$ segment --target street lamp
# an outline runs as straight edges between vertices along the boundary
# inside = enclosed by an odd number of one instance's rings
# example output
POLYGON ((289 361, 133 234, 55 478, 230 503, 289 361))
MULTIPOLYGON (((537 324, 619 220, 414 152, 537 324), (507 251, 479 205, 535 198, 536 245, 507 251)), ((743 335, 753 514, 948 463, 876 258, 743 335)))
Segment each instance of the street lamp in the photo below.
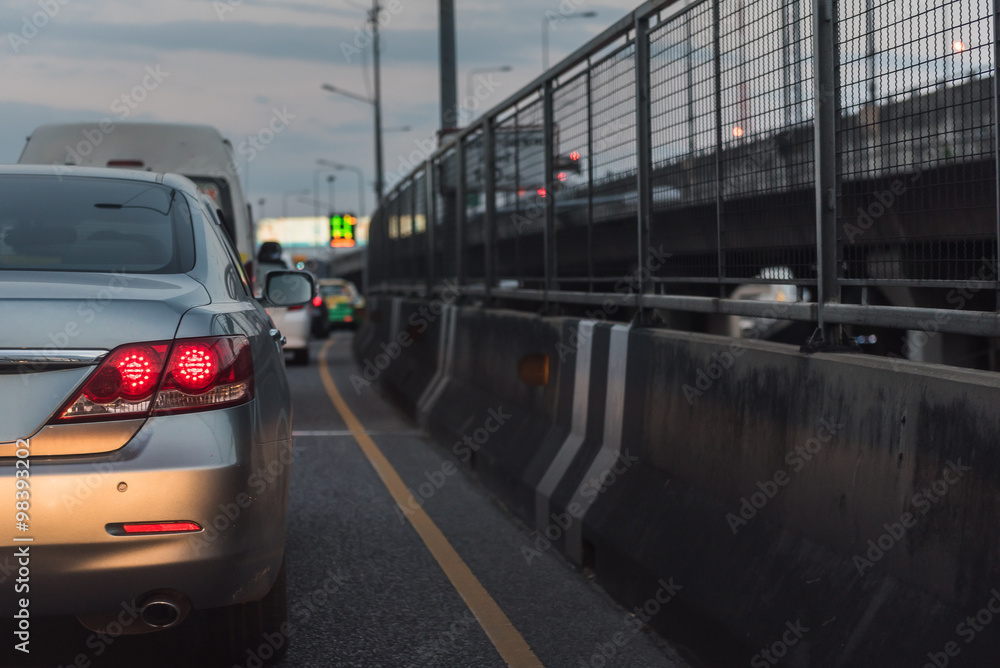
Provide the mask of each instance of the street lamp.
MULTIPOLYGON (((555 21, 547 14, 543 17, 542 28, 543 71, 549 70, 549 25, 555 21)), ((560 15, 557 20, 576 19, 593 18, 598 15, 594 10, 580 13, 573 13, 566 15, 560 15)))
POLYGON ((318 218, 320 215, 319 188, 319 172, 326 172, 330 171, 329 168, 322 168, 314 169, 313 189, 312 193, 314 202, 314 215, 318 218))
POLYGON ((282 214, 284 218, 288 217, 287 205, 289 196, 306 195, 310 194, 307 188, 306 190, 300 190, 284 191, 282 198, 282 214))
MULTIPOLYGON (((381 115, 381 104, 378 97, 373 100, 356 94, 345 91, 328 84, 323 84, 322 89, 330 92, 335 93, 360 101, 365 102, 373 106, 375 115, 375 149, 376 175, 375 188, 378 199, 381 200, 383 193, 383 161, 382 138, 381 115)), ((378 95, 378 89, 375 93, 378 95)))
POLYGON ((493 72, 510 72, 513 68, 507 64, 502 66, 486 67, 470 69, 467 74, 466 99, 467 100, 473 96, 474 75, 493 72))
POLYGON ((380 201, 383 195, 384 181, 381 118, 381 70, 380 65, 379 14, 382 9, 379 4, 379 0, 372 0, 372 8, 368 15, 368 21, 371 25, 371 29, 373 56, 374 92, 373 100, 368 98, 336 88, 328 84, 323 84, 322 88, 328 92, 337 93, 372 105, 374 112, 375 151, 376 173, 376 192, 380 201))
POLYGON ((362 216, 366 214, 366 209, 364 195, 364 176, 363 171, 359 167, 347 165, 322 159, 318 159, 317 164, 331 167, 336 170, 352 170, 357 174, 358 186, 358 196, 359 208, 358 215, 362 216))

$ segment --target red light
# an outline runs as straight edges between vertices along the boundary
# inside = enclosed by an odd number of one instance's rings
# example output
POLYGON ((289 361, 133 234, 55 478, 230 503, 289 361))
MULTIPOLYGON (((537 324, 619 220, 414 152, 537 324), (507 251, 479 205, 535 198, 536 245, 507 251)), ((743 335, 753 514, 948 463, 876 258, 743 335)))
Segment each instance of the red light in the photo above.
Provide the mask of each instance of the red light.
POLYGON ((254 397, 253 366, 248 340, 241 335, 178 340, 171 351, 171 342, 132 344, 113 350, 51 422, 58 423, 98 420, 134 419, 154 415, 228 407, 246 403, 254 397))
POLYGON ((247 403, 253 396, 253 364, 248 340, 240 335, 178 341, 167 365, 167 372, 162 386, 153 403, 152 415, 167 415, 176 413, 220 408, 247 403))
POLYGON ((321 307, 323 303, 323 301, 322 297, 317 295, 313 298, 312 303, 314 307, 321 307))
POLYGON ((353 317, 349 315, 344 317, 344 321, 347 322, 353 322, 353 317))
POLYGON ((288 307, 288 311, 296 311, 300 310, 304 308, 304 305, 299 304, 301 305, 297 305, 288 307))
POLYGON ((540 188, 536 191, 540 198, 545 198, 547 194, 547 192, 545 188, 540 188))
POLYGON ((158 358, 155 352, 150 349, 140 347, 127 350, 117 356, 115 367, 119 371, 122 383, 120 393, 123 398, 133 401, 137 401, 148 398, 153 394, 162 368, 162 358, 158 358))
POLYGON ((178 388, 185 392, 194 393, 202 391, 212 385, 218 373, 218 357, 205 343, 198 343, 178 345, 172 356, 170 369, 178 388))
POLYGON ((203 528, 195 522, 163 522, 161 523, 147 523, 125 524, 121 526, 124 532, 128 534, 157 533, 190 532, 199 531, 203 528))
POLYGON ((568 175, 564 172, 559 172, 557 175, 557 179, 561 182, 565 181, 568 175))
POLYGON ((744 130, 738 126, 734 126, 732 129, 732 135, 736 138, 740 138, 744 136, 744 130))
POLYGON ((125 399, 132 402, 142 401, 152 396, 162 370, 163 359, 167 348, 165 344, 155 346, 130 346, 119 349, 108 356, 83 389, 81 394, 95 404, 109 404, 119 399, 125 399))
POLYGON ((581 154, 577 151, 572 151, 569 156, 572 161, 576 161, 580 160, 581 156, 581 154))

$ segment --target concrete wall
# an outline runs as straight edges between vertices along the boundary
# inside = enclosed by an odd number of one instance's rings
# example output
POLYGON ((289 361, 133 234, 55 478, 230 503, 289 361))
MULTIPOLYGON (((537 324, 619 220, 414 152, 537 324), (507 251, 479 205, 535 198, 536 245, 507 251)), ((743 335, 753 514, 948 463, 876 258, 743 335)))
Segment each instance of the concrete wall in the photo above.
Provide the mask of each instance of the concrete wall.
POLYGON ((379 378, 456 461, 469 466, 503 502, 539 532, 522 550, 526 568, 546 549, 559 549, 576 563, 593 568, 604 587, 657 630, 721 665, 800 666, 990 665, 1000 648, 1000 592, 1000 410, 1000 377, 994 374, 857 355, 805 354, 784 345, 474 308, 442 307, 436 317, 421 302, 380 299, 372 301, 373 320, 356 336, 356 353, 363 364, 374 360, 409 330, 418 340, 402 346, 379 378), (518 362, 529 353, 550 355, 550 385, 532 388, 517 377, 518 362))

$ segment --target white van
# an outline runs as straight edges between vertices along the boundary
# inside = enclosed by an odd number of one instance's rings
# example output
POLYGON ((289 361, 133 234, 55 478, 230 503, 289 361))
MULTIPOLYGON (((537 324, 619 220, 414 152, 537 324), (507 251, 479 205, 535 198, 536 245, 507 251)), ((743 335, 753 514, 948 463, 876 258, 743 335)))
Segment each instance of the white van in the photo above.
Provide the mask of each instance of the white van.
POLYGON ((182 174, 192 180, 202 192, 210 197, 221 211, 225 226, 250 276, 254 276, 255 246, 251 214, 241 189, 232 146, 214 127, 201 125, 152 123, 116 123, 107 120, 100 122, 44 125, 37 128, 29 137, 18 163, 107 167, 117 167, 182 174))

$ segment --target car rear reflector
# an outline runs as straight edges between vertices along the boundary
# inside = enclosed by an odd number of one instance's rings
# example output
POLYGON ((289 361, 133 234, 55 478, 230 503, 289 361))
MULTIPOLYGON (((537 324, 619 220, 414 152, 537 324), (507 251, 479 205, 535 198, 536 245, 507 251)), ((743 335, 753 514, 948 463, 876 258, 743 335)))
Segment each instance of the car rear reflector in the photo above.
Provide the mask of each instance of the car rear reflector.
POLYGON ((114 535, 121 535, 126 534, 130 535, 141 534, 174 533, 192 532, 201 531, 202 527, 198 523, 187 521, 175 521, 171 522, 130 523, 111 525, 107 525, 107 530, 114 535))
POLYGON ((80 389, 50 423, 63 424, 69 422, 124 419, 213 409, 239 405, 253 398, 253 364, 248 340, 241 335, 123 345, 109 353, 80 389))

